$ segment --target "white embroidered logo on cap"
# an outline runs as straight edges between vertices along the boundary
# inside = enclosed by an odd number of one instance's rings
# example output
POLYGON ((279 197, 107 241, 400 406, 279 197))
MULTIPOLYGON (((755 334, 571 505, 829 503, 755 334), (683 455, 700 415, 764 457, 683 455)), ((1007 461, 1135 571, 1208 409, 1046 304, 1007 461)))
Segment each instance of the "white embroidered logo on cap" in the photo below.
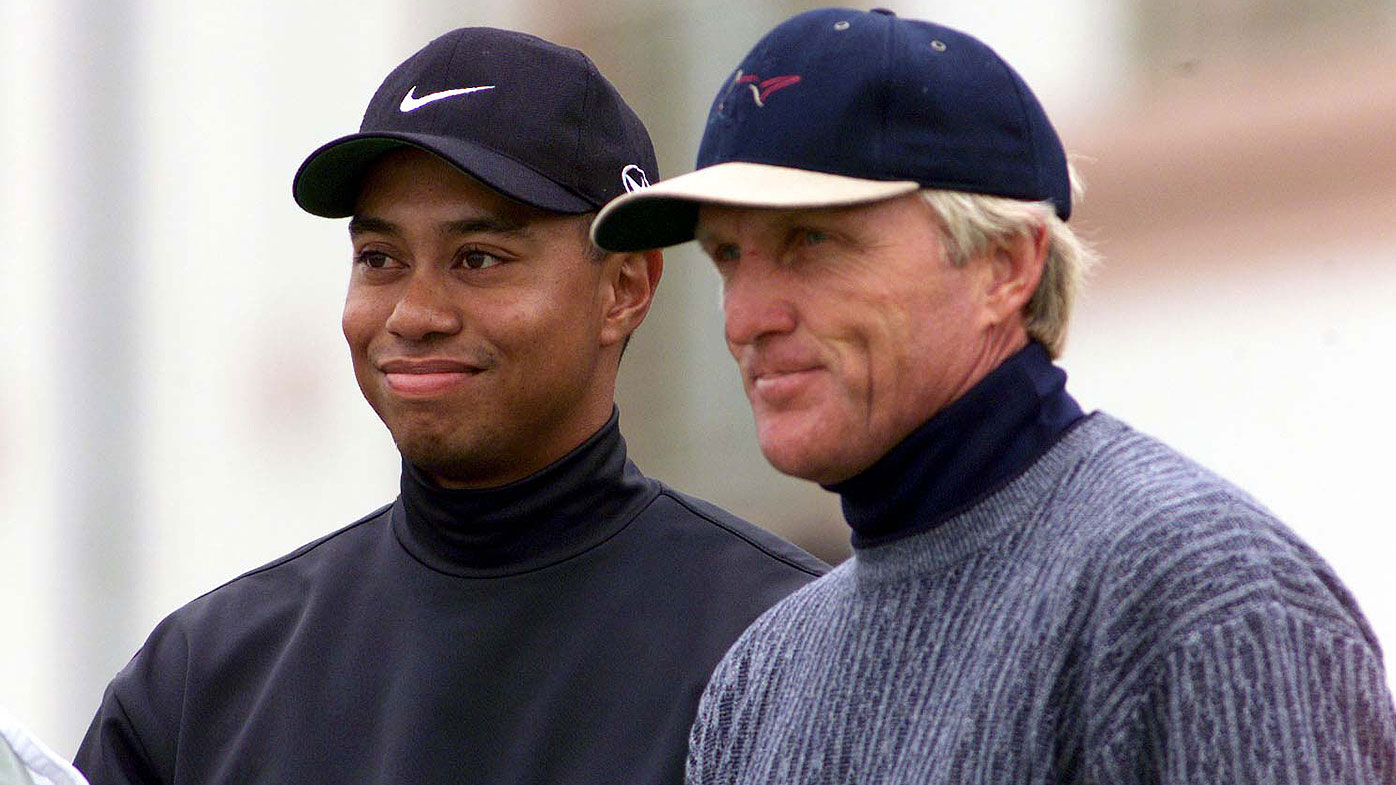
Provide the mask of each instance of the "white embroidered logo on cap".
POLYGON ((414 85, 405 95, 399 107, 401 112, 405 113, 413 111, 429 103, 456 96, 485 90, 494 89, 494 85, 483 86, 446 90, 428 94, 421 97, 415 97, 416 86, 414 85))
POLYGON ((626 166, 621 173, 622 182, 626 192, 629 193, 650 185, 645 172, 637 165, 632 164, 626 166))

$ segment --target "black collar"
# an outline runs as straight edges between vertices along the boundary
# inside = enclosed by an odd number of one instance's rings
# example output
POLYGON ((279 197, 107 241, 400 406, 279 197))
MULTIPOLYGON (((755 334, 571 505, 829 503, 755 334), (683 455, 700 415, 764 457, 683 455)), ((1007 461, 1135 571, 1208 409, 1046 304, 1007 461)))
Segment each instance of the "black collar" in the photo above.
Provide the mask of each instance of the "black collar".
POLYGON ((852 541, 855 548, 871 547, 931 529, 1006 484, 1038 459, 1084 414, 1065 389, 1066 373, 1052 363, 1044 346, 1031 343, 998 366, 970 390, 926 422, 864 472, 841 483, 824 487, 841 495, 844 515, 853 530, 852 541))
POLYGON ((626 457, 626 447, 618 426, 618 412, 614 410, 608 423, 569 454, 531 476, 498 488, 474 490, 443 489, 421 470, 404 460, 400 496, 393 510, 393 527, 402 543, 416 558, 437 570, 466 577, 492 577, 527 572, 560 562, 595 546, 623 528, 659 492, 656 484, 644 477, 626 457))

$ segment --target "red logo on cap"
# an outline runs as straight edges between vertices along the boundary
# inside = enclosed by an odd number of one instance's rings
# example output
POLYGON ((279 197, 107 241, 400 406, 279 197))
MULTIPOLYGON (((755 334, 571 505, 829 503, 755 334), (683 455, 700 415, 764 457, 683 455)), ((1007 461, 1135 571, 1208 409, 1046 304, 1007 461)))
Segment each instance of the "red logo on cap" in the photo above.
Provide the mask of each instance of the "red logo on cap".
POLYGON ((795 84, 801 81, 801 77, 797 75, 788 75, 773 77, 762 80, 759 76, 743 74, 741 70, 737 70, 734 83, 747 85, 751 91, 755 102, 758 107, 764 107, 766 100, 770 94, 776 91, 795 84))

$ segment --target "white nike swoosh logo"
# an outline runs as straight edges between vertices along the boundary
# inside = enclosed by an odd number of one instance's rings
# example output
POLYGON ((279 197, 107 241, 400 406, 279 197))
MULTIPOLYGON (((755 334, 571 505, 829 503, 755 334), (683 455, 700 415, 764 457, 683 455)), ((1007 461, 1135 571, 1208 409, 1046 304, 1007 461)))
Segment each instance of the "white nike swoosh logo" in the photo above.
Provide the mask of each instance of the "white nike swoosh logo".
POLYGON ((429 103, 456 96, 485 90, 494 89, 494 85, 446 90, 428 94, 421 97, 415 97, 416 86, 414 85, 403 98, 399 108, 401 112, 405 113, 413 111, 429 103))

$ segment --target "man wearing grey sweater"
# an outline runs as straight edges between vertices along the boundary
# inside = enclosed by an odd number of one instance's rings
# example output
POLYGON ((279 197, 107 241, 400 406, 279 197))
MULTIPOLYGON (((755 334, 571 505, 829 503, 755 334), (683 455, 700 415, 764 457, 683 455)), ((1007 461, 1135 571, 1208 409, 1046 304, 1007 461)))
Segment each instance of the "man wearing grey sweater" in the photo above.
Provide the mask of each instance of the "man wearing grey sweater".
POLYGON ((694 172, 623 196, 606 207, 593 225, 593 239, 611 251, 659 247, 697 238, 722 278, 725 334, 753 409, 761 450, 776 468, 839 492, 853 534, 854 558, 761 616, 729 652, 708 684, 690 740, 689 783, 986 783, 1396 783, 1396 724, 1378 643, 1352 597, 1324 561, 1246 493, 1105 413, 1084 414, 1065 389, 1065 373, 1055 366, 1078 283, 1093 257, 1068 226, 1074 190, 1062 145, 1036 98, 1017 74, 984 44, 956 30, 878 12, 824 9, 799 15, 767 33, 717 94, 694 172))

